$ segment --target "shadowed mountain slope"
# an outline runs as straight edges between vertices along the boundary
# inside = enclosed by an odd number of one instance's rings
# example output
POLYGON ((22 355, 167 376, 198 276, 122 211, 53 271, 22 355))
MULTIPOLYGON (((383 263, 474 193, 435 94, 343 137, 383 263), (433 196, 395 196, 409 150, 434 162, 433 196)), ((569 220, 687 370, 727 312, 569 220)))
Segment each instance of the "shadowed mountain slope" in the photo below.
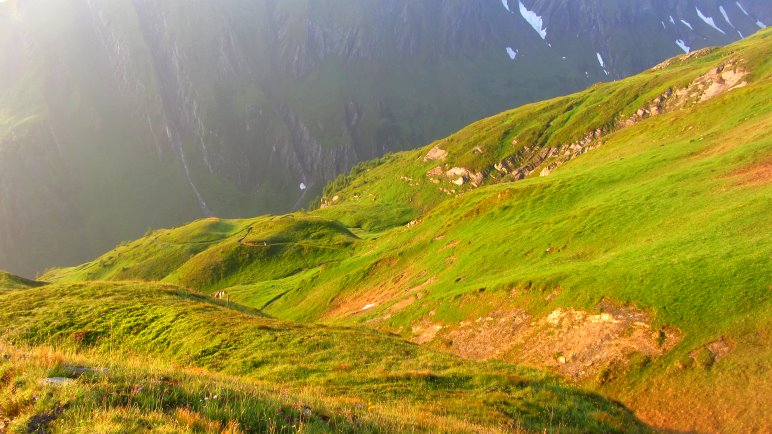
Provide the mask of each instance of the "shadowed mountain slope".
POLYGON ((769 2, 758 0, 731 2, 673 0, 650 2, 566 1, 432 0, 377 0, 227 1, 65 0, 52 3, 34 0, 0 2, 0 199, 0 267, 30 277, 47 267, 79 264, 122 240, 137 238, 149 228, 173 226, 206 216, 239 217, 291 211, 306 206, 328 181, 363 160, 424 145, 475 120, 515 106, 579 90, 596 81, 621 78, 640 71, 682 50, 729 43, 771 21, 769 2))

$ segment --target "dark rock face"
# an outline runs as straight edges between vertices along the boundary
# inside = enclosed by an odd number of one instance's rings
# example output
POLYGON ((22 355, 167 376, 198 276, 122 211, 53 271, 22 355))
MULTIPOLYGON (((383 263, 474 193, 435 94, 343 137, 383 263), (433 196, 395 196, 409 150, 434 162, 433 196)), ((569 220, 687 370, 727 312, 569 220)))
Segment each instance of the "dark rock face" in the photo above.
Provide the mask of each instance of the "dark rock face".
POLYGON ((0 267, 30 276, 48 266, 80 263, 124 239, 134 238, 150 227, 172 226, 206 215, 233 217, 285 212, 308 203, 330 179, 361 161, 390 152, 421 146, 475 120, 518 105, 578 90, 592 83, 636 73, 682 51, 676 40, 692 49, 731 42, 771 21, 772 7, 760 0, 725 1, 709 0, 651 0, 628 2, 605 0, 425 0, 310 0, 289 2, 270 0, 175 1, 131 0, 63 0, 54 2, 32 1, 0 3, 0 151, 0 267))

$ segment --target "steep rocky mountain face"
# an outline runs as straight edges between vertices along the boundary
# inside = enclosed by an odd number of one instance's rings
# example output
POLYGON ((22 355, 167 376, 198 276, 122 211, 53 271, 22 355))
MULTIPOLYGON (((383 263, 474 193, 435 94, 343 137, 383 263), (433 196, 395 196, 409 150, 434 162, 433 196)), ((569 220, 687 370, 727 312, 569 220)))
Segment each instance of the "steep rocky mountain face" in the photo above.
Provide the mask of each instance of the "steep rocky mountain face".
POLYGON ((30 276, 48 266, 79 263, 120 240, 136 237, 149 227, 170 226, 206 215, 234 217, 285 211, 308 204, 326 182, 357 162, 390 152, 423 145, 477 119, 514 106, 580 89, 594 82, 621 78, 646 68, 674 54, 745 37, 772 21, 772 8, 764 0, 620 2, 605 0, 433 0, 419 1, 267 0, 185 1, 116 0, 10 1, 0 2, 0 198, 0 267, 30 276))

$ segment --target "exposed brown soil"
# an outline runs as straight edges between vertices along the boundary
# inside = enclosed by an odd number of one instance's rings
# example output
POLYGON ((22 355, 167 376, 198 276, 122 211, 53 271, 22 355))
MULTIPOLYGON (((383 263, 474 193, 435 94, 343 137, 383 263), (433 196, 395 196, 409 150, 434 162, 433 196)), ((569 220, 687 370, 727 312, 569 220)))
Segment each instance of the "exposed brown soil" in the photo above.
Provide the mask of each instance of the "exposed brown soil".
POLYGON ((752 165, 726 175, 724 178, 732 180, 735 186, 760 186, 768 184, 772 181, 772 159, 761 163, 752 165))
POLYGON ((768 374, 772 368, 772 353, 769 349, 772 337, 768 329, 762 327, 759 331, 734 338, 722 337, 697 348, 691 352, 690 357, 699 356, 704 360, 691 362, 685 367, 681 361, 676 361, 668 371, 652 379, 639 390, 622 390, 619 399, 636 412, 636 416, 648 424, 658 427, 665 427, 679 432, 720 433, 772 433, 772 414, 768 398, 772 395, 772 386, 768 374), (709 363, 704 363, 706 355, 709 363))
POLYGON ((568 378, 580 380, 592 377, 611 367, 615 369, 624 368, 634 355, 654 357, 664 354, 680 340, 680 331, 673 329, 656 329, 651 326, 650 318, 642 311, 629 307, 621 307, 605 304, 595 313, 577 309, 556 309, 545 317, 533 317, 521 309, 505 307, 494 311, 484 317, 462 322, 457 326, 450 326, 426 320, 413 326, 413 341, 420 344, 432 342, 459 356, 472 359, 498 359, 547 367, 568 378))
POLYGON ((424 298, 423 290, 436 281, 436 276, 430 277, 421 284, 410 287, 408 282, 416 277, 408 272, 404 272, 393 279, 382 283, 381 286, 361 294, 357 294, 343 301, 330 312, 330 316, 337 317, 347 317, 362 314, 372 309, 391 304, 386 317, 375 319, 379 321, 389 318, 391 314, 405 308, 418 299, 424 298))

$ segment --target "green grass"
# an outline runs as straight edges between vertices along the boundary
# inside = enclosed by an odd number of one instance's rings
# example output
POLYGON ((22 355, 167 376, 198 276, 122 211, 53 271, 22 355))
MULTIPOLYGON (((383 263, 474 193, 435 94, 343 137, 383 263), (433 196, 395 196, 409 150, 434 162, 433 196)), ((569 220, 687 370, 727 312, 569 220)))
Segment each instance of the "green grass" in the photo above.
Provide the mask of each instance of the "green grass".
MULTIPOLYGON (((415 326, 429 320, 450 330, 502 307, 521 310, 538 319, 561 307, 598 312, 603 302, 639 308, 651 317, 652 327, 677 329, 681 341, 663 356, 631 363, 615 374, 613 381, 587 380, 586 385, 622 400, 648 421, 673 429, 719 431, 765 431, 772 423, 760 404, 771 390, 765 379, 772 341, 767 330, 772 313, 769 292, 772 223, 770 173, 772 138, 772 29, 733 45, 673 59, 668 65, 622 81, 598 85, 580 93, 526 106, 483 120, 425 148, 392 155, 359 166, 324 189, 323 208, 287 216, 225 221, 210 219, 176 229, 154 232, 77 268, 50 271, 42 279, 63 285, 81 281, 133 279, 170 282, 205 292, 223 290, 238 303, 309 330, 350 330, 349 339, 375 339, 360 375, 369 378, 353 389, 387 387, 374 373, 395 365, 394 376, 430 367, 394 361, 394 352, 420 351, 429 365, 446 357, 367 330, 371 327, 396 334, 403 339, 416 339, 415 326), (701 75, 731 61, 750 71, 746 85, 699 104, 692 98, 681 107, 621 129, 618 123, 669 89, 679 90, 701 75), (569 161, 545 177, 538 177, 540 167, 528 178, 515 182, 494 168, 506 158, 521 166, 542 149, 572 143, 599 128, 605 131, 602 146, 569 161), (455 186, 446 178, 436 185, 426 173, 440 164, 442 168, 465 167, 483 175, 483 186, 455 186), (734 343, 728 355, 716 364, 699 362, 706 345, 723 338, 734 343), (445 162, 423 161, 433 145, 449 152, 445 162), (695 408, 689 418, 677 412, 678 408, 695 408)), ((310 366, 271 374, 281 381, 310 377, 327 381, 325 388, 339 387, 323 357, 310 366)), ((138 348, 186 363, 194 362, 197 345, 150 346, 142 339, 138 348)), ((230 352, 213 349, 219 369, 236 374, 243 346, 230 352)), ((277 347, 271 367, 299 357, 289 347, 277 347)), ((50 325, 26 334, 29 340, 57 332, 50 325)), ((362 349, 344 345, 333 350, 351 357, 362 349)), ((176 321, 159 314, 158 322, 173 331, 176 321)), ((446 348, 441 337, 426 344, 436 349, 446 348)), ((37 328, 45 317, 28 322, 37 328)), ((464 381, 452 387, 465 390, 464 381)))
MULTIPOLYGON (((209 298, 167 284, 98 282, 52 285, 0 295, 0 323, 5 324, 3 341, 14 345, 61 349, 69 354, 86 357, 88 366, 107 361, 107 374, 78 380, 75 393, 48 393, 44 402, 34 403, 24 397, 47 393, 29 376, 62 376, 62 363, 35 368, 16 360, 5 371, 21 370, 26 380, 2 391, 10 406, 29 416, 63 406, 70 414, 56 422, 66 426, 70 421, 87 428, 90 418, 114 417, 113 412, 152 410, 163 425, 183 408, 215 422, 217 427, 236 422, 247 432, 261 432, 272 422, 282 426, 283 417, 294 424, 299 417, 297 407, 287 408, 294 396, 313 397, 331 408, 320 410, 331 419, 325 422, 316 417, 306 422, 311 430, 336 430, 339 423, 344 431, 465 431, 519 428, 528 431, 558 431, 563 432, 645 430, 624 407, 538 371, 500 363, 471 362, 420 347, 390 335, 361 328, 345 328, 287 323, 216 303, 209 298), (346 422, 340 407, 352 408, 363 423, 346 422), (160 362, 160 368, 152 362, 125 365, 123 359, 149 357, 160 362), (186 368, 158 384, 157 379, 170 373, 170 365, 186 368), (216 394, 225 400, 203 404, 199 398, 216 394), (257 390, 257 401, 250 404, 250 390, 257 390), (158 390, 170 386, 166 394, 158 390), (193 371, 199 376, 190 381, 193 371)), ((124 417, 133 423, 156 423, 128 415, 124 417)), ((24 418, 14 422, 23 426, 24 418)))
POLYGON ((0 271, 0 293, 5 292, 9 292, 13 290, 24 289, 31 288, 43 285, 45 283, 33 281, 16 276, 10 274, 5 272, 0 271))
POLYGON ((224 375, 176 367, 147 358, 109 359, 103 356, 57 351, 46 347, 28 348, 0 344, 4 357, 0 364, 0 394, 3 398, 0 408, 0 422, 8 433, 36 431, 89 433, 120 432, 240 433, 247 432, 321 432, 333 429, 340 432, 374 431, 376 422, 388 426, 388 419, 374 421, 361 414, 355 424, 343 417, 345 410, 354 415, 357 410, 353 405, 348 408, 327 409, 322 401, 307 394, 302 397, 268 385, 224 375), (53 377, 68 378, 71 383, 61 386, 45 385, 44 380, 53 377))

